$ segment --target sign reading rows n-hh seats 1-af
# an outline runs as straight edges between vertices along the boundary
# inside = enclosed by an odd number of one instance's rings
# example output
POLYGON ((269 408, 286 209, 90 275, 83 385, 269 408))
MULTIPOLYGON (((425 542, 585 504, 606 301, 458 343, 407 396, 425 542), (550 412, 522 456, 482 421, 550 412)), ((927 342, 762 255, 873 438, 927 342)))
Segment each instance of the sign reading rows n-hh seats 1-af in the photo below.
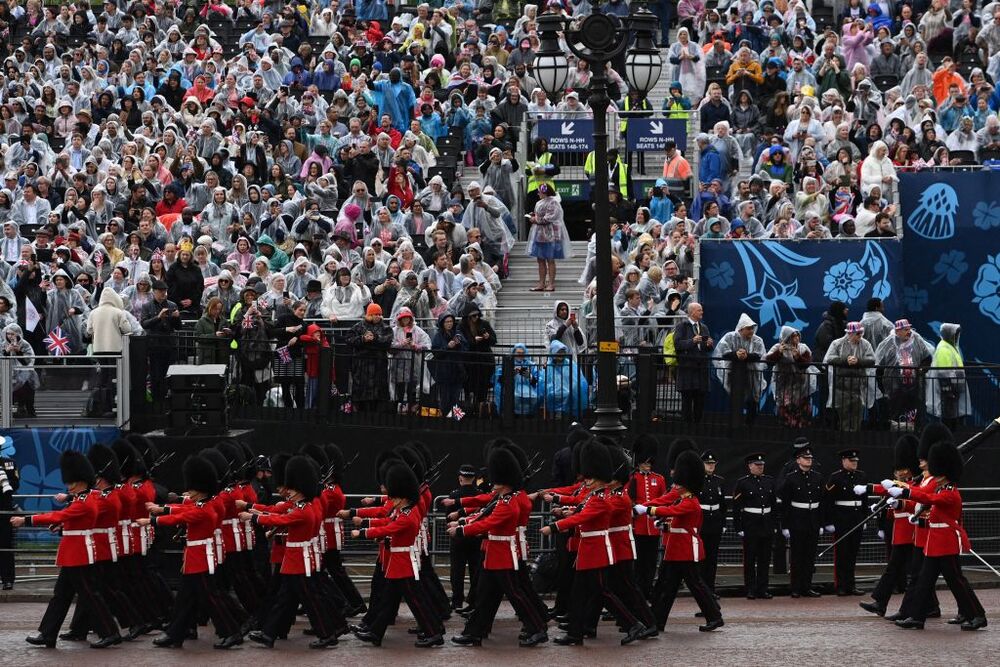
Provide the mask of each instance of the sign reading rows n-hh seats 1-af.
POLYGON ((549 152, 591 152, 594 148, 594 123, 592 119, 586 118, 572 118, 570 119, 539 120, 537 126, 539 137, 545 138, 548 142, 549 152))
POLYGON ((671 140, 682 150, 686 147, 686 129, 687 121, 683 119, 645 118, 628 118, 626 126, 626 145, 628 151, 663 151, 666 143, 671 140))

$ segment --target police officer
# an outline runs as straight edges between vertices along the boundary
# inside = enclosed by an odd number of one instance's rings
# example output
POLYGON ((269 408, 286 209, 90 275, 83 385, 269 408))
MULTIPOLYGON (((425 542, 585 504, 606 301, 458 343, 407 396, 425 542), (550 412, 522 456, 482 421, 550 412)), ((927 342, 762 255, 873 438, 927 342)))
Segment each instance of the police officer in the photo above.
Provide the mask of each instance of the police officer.
POLYGON ((820 593, 812 589, 812 585, 818 540, 823 531, 822 523, 822 504, 824 488, 822 476, 812 468, 813 454, 810 446, 806 445, 798 449, 796 456, 797 468, 785 476, 779 495, 782 511, 781 519, 782 533, 789 543, 790 551, 790 580, 792 597, 821 597, 820 593))
MULTIPOLYGON (((804 437, 797 437, 792 445, 792 457, 784 463, 776 478, 776 492, 779 498, 783 481, 787 474, 797 469, 796 457, 799 450, 810 445, 809 440, 804 437)), ((787 543, 782 532, 776 532, 773 543, 773 561, 775 574, 784 574, 788 573, 787 564, 787 543)), ((819 471, 820 467, 818 462, 814 462, 814 469, 819 471)))
MULTIPOLYGON (((15 578, 14 531, 10 521, 10 513, 15 507, 13 496, 18 491, 20 482, 18 469, 13 459, 5 457, 0 457, 0 578, 3 590, 9 590, 13 589, 15 578)), ((0 436, 4 451, 10 446, 11 438, 4 436, 0 436)))
POLYGON ((866 478, 863 472, 858 469, 859 451, 853 447, 838 451, 841 462, 841 469, 831 474, 825 486, 826 522, 825 531, 834 533, 836 539, 841 540, 834 548, 834 582, 836 594, 842 596, 864 594, 855 586, 855 567, 862 540, 863 529, 859 528, 847 536, 847 532, 864 520, 868 512, 863 499, 858 497, 853 490, 855 486, 866 484, 866 478))
MULTIPOLYGON (((452 536, 450 547, 451 610, 469 613, 474 605, 474 597, 480 568, 482 537, 459 535, 452 536), (465 580, 466 568, 468 568, 470 580, 469 595, 465 596, 465 580), (469 607, 463 608, 467 601, 469 607)), ((469 464, 464 464, 459 467, 458 478, 458 487, 451 492, 448 497, 459 502, 461 498, 478 495, 480 491, 477 485, 477 469, 469 464)))
POLYGON ((701 492, 697 494, 701 506, 703 519, 700 533, 705 547, 705 558, 700 564, 701 577, 713 595, 715 595, 715 584, 718 561, 718 552, 725 526, 726 506, 723 485, 724 479, 715 473, 718 461, 711 450, 707 450, 700 455, 705 469, 705 481, 701 492))
POLYGON ((777 504, 774 477, 764 474, 765 456, 763 452, 756 452, 745 457, 745 463, 748 467, 749 474, 739 479, 733 493, 733 510, 734 528, 743 541, 744 553, 744 579, 747 599, 769 599, 774 596, 768 591, 769 579, 768 570, 773 536, 775 531, 775 519, 777 504))

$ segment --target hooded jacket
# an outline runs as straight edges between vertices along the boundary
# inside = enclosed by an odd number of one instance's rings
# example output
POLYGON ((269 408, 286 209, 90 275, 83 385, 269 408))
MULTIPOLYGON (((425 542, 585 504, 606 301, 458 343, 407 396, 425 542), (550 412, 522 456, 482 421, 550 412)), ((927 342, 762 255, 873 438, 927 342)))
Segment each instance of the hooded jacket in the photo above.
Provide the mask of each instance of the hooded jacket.
POLYGON ((763 374, 764 365, 760 363, 766 352, 762 338, 757 335, 757 325, 749 315, 741 313, 735 329, 723 335, 714 351, 716 374, 726 390, 732 393, 735 387, 742 387, 744 400, 758 400, 766 385, 763 374), (743 337, 739 331, 747 327, 752 327, 752 333, 749 340, 743 337), (737 353, 742 350, 746 353, 745 359, 740 359, 737 353))
POLYGON ((545 334, 548 342, 558 341, 563 344, 575 360, 578 354, 586 350, 586 339, 584 335, 582 326, 572 327, 567 319, 560 319, 557 314, 560 306, 566 306, 569 314, 574 311, 567 301, 556 301, 553 310, 553 317, 545 324, 545 334))
POLYGON ((549 416, 560 415, 578 416, 589 406, 589 385, 585 377, 570 355, 566 346, 557 340, 552 340, 549 346, 550 357, 544 373, 544 403, 549 416))
POLYGON ((12 381, 12 390, 17 390, 27 385, 36 390, 40 386, 39 379, 34 369, 35 354, 30 344, 24 340, 21 327, 14 322, 4 327, 0 344, 0 354, 15 358, 12 381), (8 334, 14 334, 17 338, 13 343, 8 340, 8 334), (7 345, 13 346, 13 350, 8 352, 7 345))
POLYGON ((132 324, 126 315, 121 297, 113 289, 104 289, 101 293, 98 306, 89 315, 86 326, 87 333, 92 337, 93 353, 121 353, 123 346, 123 337, 132 331, 132 324))

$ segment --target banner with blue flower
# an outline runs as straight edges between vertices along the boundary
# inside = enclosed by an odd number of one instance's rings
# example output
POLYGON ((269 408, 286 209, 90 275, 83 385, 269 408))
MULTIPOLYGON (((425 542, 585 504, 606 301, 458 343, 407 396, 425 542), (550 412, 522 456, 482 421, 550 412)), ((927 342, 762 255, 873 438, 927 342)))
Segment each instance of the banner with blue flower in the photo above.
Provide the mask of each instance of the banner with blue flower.
POLYGON ((849 241, 809 240, 794 241, 704 240, 700 242, 700 269, 699 297, 706 309, 706 318, 715 331, 724 332, 734 326, 741 312, 747 312, 759 324, 758 332, 767 343, 776 342, 782 326, 791 326, 803 332, 803 341, 809 345, 830 301, 843 301, 849 305, 852 318, 859 319, 869 298, 878 297, 885 301, 887 314, 900 312, 900 302, 904 295, 902 275, 902 251, 899 240, 882 240, 849 241))
POLYGON ((902 174, 899 186, 904 230, 904 271, 906 277, 903 298, 905 313, 916 327, 934 342, 941 322, 960 323, 963 331, 960 344, 966 363, 995 362, 997 358, 994 342, 1000 322, 1000 173, 984 171, 971 173, 924 173, 902 174))

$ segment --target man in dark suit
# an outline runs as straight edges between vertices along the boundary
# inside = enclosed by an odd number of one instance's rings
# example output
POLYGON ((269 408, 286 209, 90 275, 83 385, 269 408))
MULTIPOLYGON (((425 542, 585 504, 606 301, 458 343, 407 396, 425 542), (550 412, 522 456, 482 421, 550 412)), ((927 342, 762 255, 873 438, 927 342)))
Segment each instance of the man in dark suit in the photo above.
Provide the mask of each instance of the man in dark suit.
POLYGON ((709 328, 703 322, 703 307, 698 302, 691 302, 687 307, 687 317, 678 322, 674 331, 674 344, 677 356, 677 387, 682 397, 682 416, 686 423, 695 424, 701 421, 706 395, 709 388, 709 372, 712 354, 715 343, 710 334, 709 328))

